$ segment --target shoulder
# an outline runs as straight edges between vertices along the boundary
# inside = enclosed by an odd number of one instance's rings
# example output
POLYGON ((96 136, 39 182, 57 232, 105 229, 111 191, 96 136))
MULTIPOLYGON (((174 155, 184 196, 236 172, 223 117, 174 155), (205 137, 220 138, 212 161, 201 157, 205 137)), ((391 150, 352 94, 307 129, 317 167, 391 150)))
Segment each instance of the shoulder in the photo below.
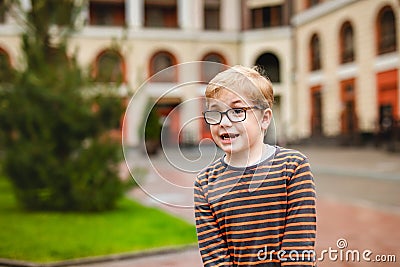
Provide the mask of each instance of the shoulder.
POLYGON ((307 162, 308 160, 307 156, 305 155, 301 152, 295 149, 288 148, 282 147, 277 147, 277 151, 275 157, 275 161, 277 161, 296 162, 300 163, 303 162, 307 162))
POLYGON ((209 177, 214 175, 217 173, 221 172, 225 168, 222 163, 222 158, 219 158, 213 162, 206 167, 201 170, 197 175, 196 182, 196 184, 201 185, 208 184, 209 177))
POLYGON ((308 160, 307 156, 301 152, 295 149, 284 148, 280 148, 277 158, 281 158, 281 162, 277 165, 285 169, 285 173, 287 178, 287 182, 290 183, 293 181, 305 181, 311 180, 312 182, 309 184, 313 185, 313 179, 314 179, 312 174, 311 167, 308 160))

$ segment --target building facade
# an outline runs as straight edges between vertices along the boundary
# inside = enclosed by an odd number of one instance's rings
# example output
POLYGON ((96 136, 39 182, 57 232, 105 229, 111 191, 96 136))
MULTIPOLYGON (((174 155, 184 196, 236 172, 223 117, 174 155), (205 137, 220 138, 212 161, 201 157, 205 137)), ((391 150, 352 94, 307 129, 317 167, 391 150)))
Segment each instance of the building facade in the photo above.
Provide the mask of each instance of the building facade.
POLYGON ((312 8, 301 11, 305 7, 298 1, 297 12, 292 21, 295 31, 296 63, 296 79, 297 103, 303 103, 296 106, 297 120, 297 131, 299 138, 313 136, 340 136, 343 142, 361 142, 380 132, 385 132, 386 128, 394 128, 399 119, 399 68, 400 64, 399 43, 399 30, 400 26, 399 15, 399 1, 352 1, 327 1, 312 8))
MULTIPOLYGON (((275 129, 278 143, 290 142, 313 137, 340 137, 352 142, 363 136, 373 135, 382 130, 385 125, 400 119, 399 60, 400 1, 394 0, 228 0, 89 0, 85 5, 77 22, 79 29, 72 37, 69 44, 71 53, 76 52, 80 63, 88 68, 99 83, 122 81, 120 94, 133 96, 125 118, 124 133, 126 145, 136 146, 139 141, 139 130, 143 112, 150 98, 165 121, 165 132, 169 143, 196 143, 211 136, 201 117, 204 106, 203 94, 206 82, 220 69, 206 65, 186 63, 197 61, 214 62, 232 66, 238 64, 247 66, 262 65, 273 83, 276 99, 274 109, 275 129)), ((0 12, 0 62, 4 67, 21 68, 19 29, 12 17, 5 12, 0 12)), ((30 0, 21 0, 22 7, 29 9, 30 0)))

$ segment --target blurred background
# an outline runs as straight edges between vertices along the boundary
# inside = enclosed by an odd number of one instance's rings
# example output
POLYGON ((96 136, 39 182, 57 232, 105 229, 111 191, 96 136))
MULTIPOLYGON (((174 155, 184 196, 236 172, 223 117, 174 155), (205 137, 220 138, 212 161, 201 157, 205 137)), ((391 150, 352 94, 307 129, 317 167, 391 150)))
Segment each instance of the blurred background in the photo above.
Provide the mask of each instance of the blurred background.
MULTIPOLYGON (((132 95, 143 82, 161 70, 177 64, 193 61, 208 61, 231 65, 240 64, 248 66, 262 65, 273 83, 276 97, 274 111, 280 143, 295 142, 312 138, 359 145, 391 141, 397 146, 389 145, 392 150, 398 147, 399 91, 399 0, 380 1, 310 0, 197 0, 189 1, 167 0, 93 0, 89 1, 72 1, 82 6, 74 21, 76 30, 70 37, 67 50, 71 54, 76 52, 76 59, 80 65, 91 69, 92 76, 100 83, 110 83, 122 81, 118 89, 121 95, 132 95)), ((7 10, 3 9, 0 15, 0 54, 2 69, 23 67, 19 34, 21 29, 7 10)), ((204 68, 190 73, 180 72, 179 68, 174 68, 153 79, 146 91, 147 97, 160 98, 163 88, 186 81, 209 81, 220 68, 204 68)), ((203 91, 201 85, 199 90, 193 89, 163 98, 157 104, 156 108, 160 116, 166 117, 173 108, 188 99, 202 95, 203 91)), ((209 132, 201 119, 187 126, 175 142, 196 143, 205 137, 209 137, 209 132)), ((182 107, 183 112, 175 113, 169 128, 171 135, 176 135, 181 127, 184 116, 194 117, 200 115, 204 104, 199 100, 198 106, 182 107)), ((139 120, 129 113, 125 128, 128 145, 137 146, 139 120)), ((30 0, 20 0, 23 10, 31 9, 30 0)), ((144 109, 143 103, 138 109, 144 109)))

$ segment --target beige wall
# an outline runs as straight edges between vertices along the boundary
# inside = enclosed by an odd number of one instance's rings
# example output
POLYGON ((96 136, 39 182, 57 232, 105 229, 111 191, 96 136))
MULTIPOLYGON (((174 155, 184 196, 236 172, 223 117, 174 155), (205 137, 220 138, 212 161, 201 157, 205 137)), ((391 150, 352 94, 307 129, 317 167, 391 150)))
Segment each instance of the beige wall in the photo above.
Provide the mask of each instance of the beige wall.
MULTIPOLYGON (((79 49, 78 57, 81 64, 86 65, 93 64, 97 56, 103 51, 111 47, 115 43, 120 43, 121 52, 126 61, 128 76, 128 83, 134 86, 136 81, 143 81, 147 79, 149 75, 148 71, 150 58, 158 51, 168 51, 176 57, 178 64, 186 62, 203 60, 202 59, 208 52, 216 52, 224 56, 229 65, 238 64, 238 44, 234 41, 214 41, 197 39, 193 40, 188 40, 183 38, 174 40, 157 38, 156 36, 152 38, 139 38, 123 40, 119 40, 112 41, 112 35, 106 36, 102 38, 88 38, 83 35, 77 34, 71 43, 71 50, 79 49)), ((172 31, 172 34, 177 34, 176 31, 172 31)), ((162 35, 166 35, 165 30, 162 35)))
MULTIPOLYGON (((369 132, 374 130, 377 117, 375 68, 374 67, 377 58, 375 50, 375 21, 380 8, 387 4, 391 5, 397 14, 397 30, 399 30, 399 2, 395 0, 380 1, 368 0, 361 1, 348 1, 350 4, 329 12, 320 17, 314 18, 297 25, 296 42, 297 89, 299 93, 297 102, 306 104, 298 107, 297 131, 300 137, 308 137, 310 133, 311 104, 310 99, 310 87, 317 84, 322 85, 324 133, 329 136, 340 134, 340 114, 342 106, 340 100, 340 80, 352 77, 356 78, 356 111, 358 116, 360 130, 369 132), (349 64, 339 65, 339 32, 342 25, 348 19, 353 26, 355 40, 356 62, 349 64), (318 34, 320 39, 322 60, 322 70, 314 73, 309 73, 309 58, 308 49, 311 37, 314 32, 318 34)), ((303 19, 308 15, 306 11, 301 15, 303 19)), ((399 57, 398 52, 389 57, 399 57)))
POLYGON ((19 37, 17 36, 0 36, 0 48, 6 51, 8 54, 10 58, 11 64, 14 68, 18 68, 18 69, 22 68, 22 62, 23 62, 21 53, 20 52, 20 46, 21 46, 19 37))
POLYGON ((248 31, 243 34, 240 49, 241 64, 253 67, 258 57, 264 53, 271 53, 278 57, 280 65, 280 72, 281 82, 273 84, 275 96, 280 96, 280 103, 274 106, 274 118, 276 126, 277 143, 284 143, 289 139, 293 139, 294 134, 293 130, 290 126, 293 120, 293 113, 292 92, 293 88, 292 84, 293 74, 293 60, 291 44, 292 31, 288 28, 279 28, 281 29, 259 30, 248 31))
MULTIPOLYGON (((327 136, 334 136, 340 133, 340 113, 342 108, 340 98, 340 80, 356 77, 356 107, 361 131, 370 131, 374 129, 377 117, 375 76, 377 72, 395 68, 399 69, 400 33, 400 2, 396 0, 328 0, 314 8, 302 12, 305 0, 293 1, 296 12, 300 12, 293 20, 295 27, 274 29, 240 31, 240 0, 224 0, 221 15, 223 26, 221 31, 201 31, 202 17, 180 12, 185 28, 172 30, 168 29, 159 30, 141 28, 139 24, 125 30, 111 27, 85 27, 70 40, 70 52, 77 51, 78 59, 82 66, 91 66, 99 53, 118 43, 126 64, 128 87, 131 93, 135 92, 148 77, 149 60, 154 53, 161 50, 167 50, 175 56, 178 63, 182 63, 201 60, 208 52, 217 52, 224 56, 228 65, 240 64, 252 67, 260 54, 267 52, 273 53, 279 58, 281 69, 281 83, 274 84, 275 94, 280 96, 280 105, 276 113, 277 129, 279 136, 287 140, 309 137, 311 112, 310 86, 322 84, 323 101, 324 131, 327 136), (398 45, 397 53, 377 57, 375 50, 375 21, 380 8, 389 3, 396 12, 398 45), (338 41, 340 28, 347 19, 353 24, 355 41, 356 61, 350 64, 340 65, 338 41), (308 51, 310 39, 313 33, 318 33, 320 37, 323 69, 313 73, 309 73, 309 59, 308 51)), ((0 47, 9 52, 13 66, 21 67, 21 59, 20 45, 17 28, 8 25, 0 25, 0 47)), ((202 89, 182 91, 182 100, 201 95, 202 89)), ((198 80, 199 72, 180 74, 179 81, 198 80)), ((195 11, 202 5, 202 0, 190 3, 183 0, 187 10, 195 11)), ((201 108, 185 108, 185 116, 198 116, 201 108)), ((132 145, 137 141, 136 130, 132 129, 132 145)), ((134 5, 141 1, 130 0, 134 5)))
MULTIPOLYGON (((207 53, 216 52, 224 56, 229 65, 239 64, 238 49, 238 42, 228 34, 225 41, 221 33, 217 41, 212 41, 209 36, 204 35, 192 36, 175 30, 152 31, 152 34, 146 33, 136 33, 136 35, 142 34, 142 36, 128 37, 123 41, 121 33, 116 30, 108 30, 108 35, 102 34, 95 38, 92 37, 88 38, 86 34, 76 34, 71 44, 70 50, 78 49, 78 59, 83 66, 90 66, 101 52, 109 48, 114 44, 119 43, 121 52, 125 60, 127 73, 128 86, 132 93, 137 91, 149 77, 149 63, 152 56, 157 52, 163 50, 167 50, 175 56, 178 64, 201 60, 207 53), (176 37, 171 40, 171 35, 181 35, 181 37, 176 37)), ((148 96, 159 97, 164 93, 163 89, 157 89, 157 84, 150 89, 151 85, 145 91, 135 95, 131 105, 135 106, 135 110, 130 110, 127 119, 129 125, 127 131, 127 137, 129 145, 136 145, 138 141, 138 136, 136 128, 139 126, 138 114, 141 114, 144 107, 143 103, 148 96)), ((192 101, 189 105, 182 105, 182 124, 194 117, 198 117, 201 112, 201 107, 200 103, 194 106, 192 101)), ((196 71, 188 72, 178 68, 178 84, 188 81, 195 81, 200 79, 200 71, 196 71)), ((188 90, 181 90, 177 95, 183 102, 187 100, 197 98, 202 95, 202 90, 195 88, 185 88, 188 90)), ((200 127, 198 120, 185 127, 185 131, 189 131, 190 135, 200 139, 199 132, 200 127)), ((164 88, 173 88, 177 84, 165 84, 164 88)), ((96 29, 93 29, 93 34, 96 34, 96 29)))

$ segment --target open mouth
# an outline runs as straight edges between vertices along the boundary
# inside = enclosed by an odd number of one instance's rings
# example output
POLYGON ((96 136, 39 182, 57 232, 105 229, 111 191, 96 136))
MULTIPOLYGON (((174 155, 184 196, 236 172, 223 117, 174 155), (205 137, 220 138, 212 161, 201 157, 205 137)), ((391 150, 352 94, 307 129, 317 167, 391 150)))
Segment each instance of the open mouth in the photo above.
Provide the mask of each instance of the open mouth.
POLYGON ((235 138, 239 136, 239 134, 229 133, 224 133, 220 135, 221 139, 224 140, 230 140, 235 138))

